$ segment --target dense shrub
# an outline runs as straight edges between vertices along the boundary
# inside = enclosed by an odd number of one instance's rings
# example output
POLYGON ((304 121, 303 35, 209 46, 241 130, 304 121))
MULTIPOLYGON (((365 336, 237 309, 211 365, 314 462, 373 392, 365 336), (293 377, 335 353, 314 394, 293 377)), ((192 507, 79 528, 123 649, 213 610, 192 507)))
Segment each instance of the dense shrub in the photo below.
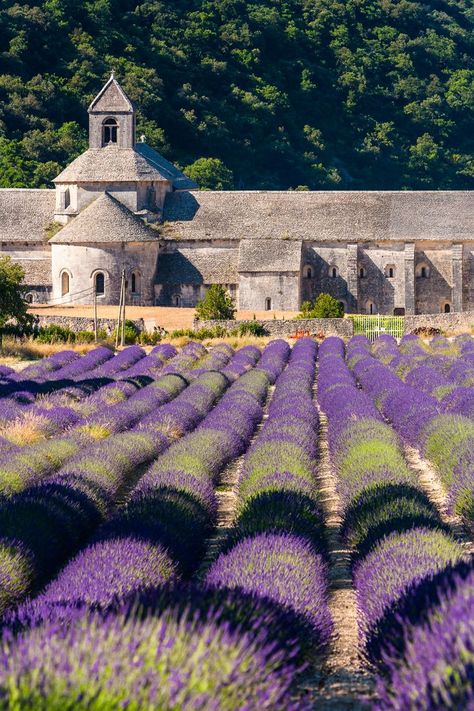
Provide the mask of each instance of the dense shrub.
POLYGON ((242 337, 247 335, 251 336, 260 337, 267 335, 265 329, 263 325, 257 321, 250 321, 239 324, 239 327, 231 332, 231 335, 237 335, 242 337))
MULTIPOLYGON (((139 335, 139 330, 134 322, 130 320, 125 320, 124 334, 125 344, 129 345, 137 342, 139 335)), ((117 328, 115 328, 112 334, 113 341, 115 341, 117 337, 117 328)), ((120 343, 121 337, 121 330, 120 328, 118 336, 120 343)))
POLYGON ((95 336, 94 332, 85 330, 81 330, 83 331, 78 331, 75 336, 75 341, 78 343, 90 343, 94 342, 95 338, 95 336))
POLYGON ((77 614, 73 625, 59 625, 53 621, 20 636, 12 648, 5 644, 3 652, 7 661, 0 673, 0 707, 7 709, 13 697, 19 708, 34 708, 38 711, 69 709, 92 711, 155 708, 194 709, 198 708, 236 710, 246 708, 270 708, 276 711, 305 711, 310 707, 300 698, 294 698, 298 668, 292 660, 294 644, 277 646, 264 629, 255 624, 250 632, 220 622, 220 609, 211 609, 203 622, 198 619, 191 609, 175 615, 171 609, 160 615, 133 616, 120 614, 104 617, 98 613, 77 614))
POLYGON ((234 303, 230 295, 224 286, 219 284, 212 284, 208 289, 204 298, 196 305, 196 314, 198 318, 205 320, 230 320, 234 319, 235 309, 234 303))
POLYGON ((141 331, 138 337, 138 342, 143 345, 155 345, 161 342, 163 335, 160 331, 156 330, 152 331, 141 331))
POLYGON ((299 319, 320 318, 342 318, 344 315, 344 308, 342 304, 329 294, 325 293, 320 293, 313 304, 310 302, 303 302, 300 313, 297 318, 299 319))
POLYGON ((392 624, 383 628, 382 632, 389 635, 386 639, 392 640, 383 656, 383 668, 377 678, 377 711, 405 711, 409 709, 470 709, 474 707, 474 687, 473 683, 474 651, 474 571, 472 565, 461 564, 426 580, 412 590, 392 617, 392 624))
POLYGON ((43 343, 72 343, 75 341, 76 337, 75 333, 68 327, 64 327, 56 324, 52 324, 40 328, 35 337, 38 342, 43 343))

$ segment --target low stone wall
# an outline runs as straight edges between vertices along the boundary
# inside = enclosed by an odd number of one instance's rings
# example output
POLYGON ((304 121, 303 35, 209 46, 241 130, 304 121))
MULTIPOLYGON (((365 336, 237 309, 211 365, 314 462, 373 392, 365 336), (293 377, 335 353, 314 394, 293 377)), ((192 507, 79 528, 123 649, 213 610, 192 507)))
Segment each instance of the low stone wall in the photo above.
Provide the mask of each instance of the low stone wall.
POLYGON ((461 333, 463 332, 470 333, 472 328, 474 328, 474 311, 461 312, 445 314, 424 314, 409 316, 405 316, 405 334, 410 334, 415 328, 436 328, 445 331, 461 333))
MULTIPOLYGON (((303 319, 293 320, 275 319, 263 320, 257 319, 257 323, 261 324, 269 336, 286 338, 295 335, 297 331, 319 336, 338 336, 344 339, 350 339, 354 332, 352 319, 348 318, 338 319, 303 319)), ((437 328, 444 332, 469 333, 474 329, 474 311, 444 314, 423 314, 404 317, 404 333, 408 334, 419 328, 437 328)), ((194 320, 193 325, 194 331, 203 328, 210 328, 221 326, 229 331, 236 329, 242 324, 256 322, 250 320, 236 320, 232 321, 218 320, 194 320)))
MULTIPOLYGON (((277 319, 261 320, 259 318, 256 322, 263 326, 267 335, 274 337, 288 337, 296 334, 296 332, 306 332, 311 335, 324 336, 339 336, 342 338, 350 338, 353 334, 353 325, 350 319, 338 318, 340 319, 303 319, 293 320, 277 319)), ((230 331, 238 328, 241 324, 248 323, 256 323, 251 320, 235 320, 231 321, 219 320, 194 320, 193 325, 194 330, 205 328, 213 328, 217 326, 221 326, 230 331)))
MULTIPOLYGON (((82 331, 94 331, 94 319, 87 317, 65 316, 40 315, 35 318, 37 318, 37 322, 40 327, 44 327, 53 324, 68 328, 75 333, 82 331)), ((116 327, 117 323, 116 319, 106 318, 98 318, 98 329, 105 330, 109 335, 116 327)), ((140 332, 144 330, 144 320, 140 318, 132 321, 140 332)))

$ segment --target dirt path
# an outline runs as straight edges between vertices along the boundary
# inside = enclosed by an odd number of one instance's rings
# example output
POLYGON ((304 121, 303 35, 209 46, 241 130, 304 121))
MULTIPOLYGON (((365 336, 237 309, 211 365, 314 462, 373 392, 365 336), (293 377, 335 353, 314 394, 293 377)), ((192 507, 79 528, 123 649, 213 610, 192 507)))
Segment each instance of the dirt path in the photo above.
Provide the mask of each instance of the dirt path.
POLYGON ((439 476, 433 466, 426 460, 421 457, 418 450, 408 445, 404 445, 404 454, 409 467, 416 472, 420 486, 426 494, 430 500, 437 508, 440 514, 441 520, 452 528, 456 536, 466 548, 468 552, 474 553, 474 543, 472 533, 466 529, 461 518, 457 516, 448 513, 447 500, 447 494, 439 476))
POLYGON ((364 668, 358 655, 358 638, 356 596, 352 584, 350 572, 350 552, 341 540, 340 531, 341 520, 340 503, 336 488, 336 481, 330 462, 327 438, 327 417, 320 411, 320 423, 318 437, 319 453, 317 471, 317 478, 327 525, 330 560, 329 583, 329 605, 333 618, 335 627, 334 636, 318 682, 318 690, 315 696, 315 707, 318 711, 335 710, 357 711, 370 708, 370 700, 373 690, 373 678, 364 668))
POLYGON ((237 507, 240 476, 247 451, 258 436, 268 416, 268 409, 275 387, 270 385, 263 410, 263 417, 256 429, 245 452, 239 457, 228 464, 221 473, 216 489, 216 496, 218 504, 217 515, 217 526, 213 534, 207 542, 206 549, 207 553, 196 575, 197 579, 202 580, 210 566, 218 556, 221 547, 234 523, 237 507))

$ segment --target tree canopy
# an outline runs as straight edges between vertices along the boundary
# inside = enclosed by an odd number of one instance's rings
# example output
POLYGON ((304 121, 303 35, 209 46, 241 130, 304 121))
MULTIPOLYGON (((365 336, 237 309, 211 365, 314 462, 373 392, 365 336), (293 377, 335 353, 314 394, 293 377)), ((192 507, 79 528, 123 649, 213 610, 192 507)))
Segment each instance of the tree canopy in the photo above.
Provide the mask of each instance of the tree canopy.
POLYGON ((235 313, 235 305, 229 293, 223 285, 213 284, 208 289, 204 298, 196 305, 196 314, 198 318, 205 320, 211 320, 215 319, 222 320, 233 320, 235 313))
POLYGON ((344 315, 344 308, 341 302, 338 301, 328 293, 320 293, 313 304, 308 301, 302 303, 301 312, 297 318, 303 319, 312 318, 342 318, 344 315))
POLYGON ((2 342, 2 329, 9 320, 14 320, 18 325, 23 326, 31 324, 33 317, 27 313, 28 305, 24 299, 24 292, 23 281, 25 273, 20 265, 12 262, 9 257, 0 257, 0 349, 2 342))
POLYGON ((138 131, 145 133, 148 143, 180 166, 195 166, 198 159, 218 159, 237 188, 289 189, 304 185, 311 189, 464 189, 474 187, 474 12, 471 0, 183 0, 176 4, 157 0, 91 0, 80 4, 71 0, 38 0, 34 2, 3 1, 0 11, 0 187, 42 187, 87 146, 87 105, 113 70, 138 108, 138 131))

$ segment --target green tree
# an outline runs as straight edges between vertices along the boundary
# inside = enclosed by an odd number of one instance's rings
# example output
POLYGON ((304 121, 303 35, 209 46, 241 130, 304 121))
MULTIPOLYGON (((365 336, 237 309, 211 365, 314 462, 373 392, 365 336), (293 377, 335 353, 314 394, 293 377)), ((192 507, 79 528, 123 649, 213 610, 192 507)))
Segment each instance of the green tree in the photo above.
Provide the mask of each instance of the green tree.
POLYGON ((184 169, 185 174, 195 181, 201 189, 208 190, 220 190, 231 189, 233 186, 233 174, 231 170, 227 168, 221 160, 216 158, 203 158, 198 159, 192 164, 188 166, 184 169))
POLYGON ((197 166, 195 177, 203 189, 231 188, 284 190, 306 185, 311 189, 470 189, 474 186, 472 121, 474 108, 474 16, 471 0, 366 0, 362 2, 334 0, 185 0, 176 4, 158 0, 119 2, 111 0, 37 0, 29 4, 11 0, 0 4, 0 187, 36 187, 48 185, 56 163, 62 168, 79 154, 87 144, 87 107, 113 68, 138 110, 138 134, 145 133, 148 143, 180 166, 197 166), (224 175, 212 167, 204 156, 213 156, 224 165, 224 175), (49 164, 43 171, 37 164, 49 164))
POLYGON ((208 289, 204 298, 197 304, 196 311, 197 317, 204 320, 211 320, 215 319, 224 320, 234 320, 235 310, 234 303, 230 295, 227 291, 224 286, 217 284, 213 284, 208 289))
POLYGON ((321 293, 316 299, 313 306, 310 302, 303 302, 301 308, 301 312, 297 318, 342 318, 344 315, 344 309, 341 303, 329 294, 325 293, 321 293))
POLYGON ((23 280, 25 275, 24 271, 20 265, 13 263, 9 257, 0 257, 0 351, 2 347, 2 334, 6 323, 10 320, 14 320, 20 326, 26 326, 32 324, 33 318, 27 311, 28 305, 24 299, 24 291, 23 280))

